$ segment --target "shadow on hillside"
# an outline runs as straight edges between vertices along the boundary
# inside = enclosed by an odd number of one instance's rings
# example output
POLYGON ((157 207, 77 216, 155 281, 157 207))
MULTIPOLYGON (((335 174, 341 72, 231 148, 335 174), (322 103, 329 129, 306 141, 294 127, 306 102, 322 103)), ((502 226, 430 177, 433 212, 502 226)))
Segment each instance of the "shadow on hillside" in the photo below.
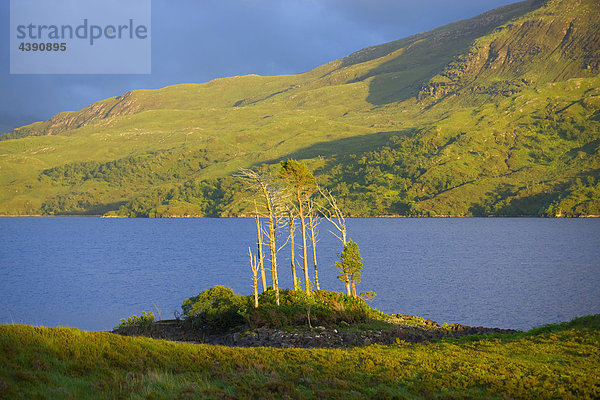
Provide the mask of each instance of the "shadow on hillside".
MULTIPOLYGON (((577 180, 585 182, 591 177, 592 178, 592 184, 600 179, 600 169, 593 169, 586 171, 580 172, 565 182, 557 182, 540 192, 523 196, 519 194, 526 189, 523 185, 519 187, 514 185, 503 184, 493 190, 486 193, 487 199, 480 203, 473 203, 469 211, 475 216, 486 216, 490 215, 507 217, 518 216, 543 216, 546 212, 552 203, 565 197, 577 184, 577 180)), ((545 184, 551 183, 548 181, 538 183, 545 184)))
POLYGON ((374 77, 369 84, 369 93, 366 100, 371 104, 379 106, 397 102, 401 102, 412 98, 416 98, 422 86, 441 70, 431 71, 430 67, 421 72, 409 69, 404 69, 396 64, 396 60, 402 58, 400 55, 397 59, 387 62, 373 69, 369 74, 374 77))
POLYGON ((63 215, 74 216, 100 216, 110 211, 115 211, 128 202, 124 201, 121 201, 119 202, 105 203, 93 204, 86 208, 82 210, 72 210, 67 213, 59 213, 53 214, 59 216, 63 215))
MULTIPOLYGON (((410 37, 403 41, 399 41, 388 44, 390 53, 402 47, 404 52, 380 65, 358 79, 363 80, 374 76, 370 83, 367 101, 374 105, 382 105, 406 100, 417 96, 422 87, 427 84, 431 78, 440 73, 454 60, 460 55, 465 53, 477 38, 487 35, 499 26, 536 8, 543 4, 543 0, 530 0, 525 2, 513 4, 490 11, 468 20, 458 21, 430 31, 410 37), (390 46, 397 43, 396 48, 390 46)), ((374 47, 375 50, 386 45, 374 47)))
POLYGON ((366 100, 374 105, 382 105, 406 100, 417 95, 422 84, 428 80, 439 71, 426 64, 422 65, 423 57, 416 54, 428 45, 423 46, 422 42, 427 43, 436 31, 430 31, 411 36, 403 39, 363 49, 347 57, 342 60, 341 68, 349 67, 390 55, 395 52, 401 53, 347 83, 353 83, 373 78, 369 85, 369 94, 366 100))
POLYGON ((587 156, 595 154, 597 150, 600 145, 600 139, 595 139, 580 147, 569 150, 566 154, 570 157, 575 157, 581 152, 586 153, 587 156))
POLYGON ((402 136, 411 137, 417 132, 412 129, 407 129, 400 131, 378 132, 378 133, 356 136, 317 143, 290 153, 278 158, 265 161, 254 165, 271 164, 290 159, 298 159, 298 160, 322 157, 343 156, 351 154, 360 154, 374 150, 386 144, 391 136, 402 136))
POLYGON ((86 211, 87 214, 96 215, 102 215, 109 211, 116 211, 122 206, 126 204, 126 201, 119 201, 121 202, 116 202, 101 204, 96 204, 88 208, 86 211))
POLYGON ((420 90, 436 75, 440 74, 452 61, 457 56, 467 51, 473 39, 481 34, 483 30, 475 29, 462 31, 458 28, 448 30, 442 29, 432 32, 426 37, 407 46, 401 54, 371 70, 363 79, 373 76, 369 86, 369 94, 366 101, 374 105, 383 105, 395 102, 400 102, 418 96, 420 90))

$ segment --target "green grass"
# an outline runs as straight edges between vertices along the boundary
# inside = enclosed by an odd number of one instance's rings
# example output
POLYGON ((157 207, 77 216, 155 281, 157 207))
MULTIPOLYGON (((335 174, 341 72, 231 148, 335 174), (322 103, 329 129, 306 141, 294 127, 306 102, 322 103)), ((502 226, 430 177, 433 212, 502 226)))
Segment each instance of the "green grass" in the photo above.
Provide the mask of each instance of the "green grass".
POLYGON ((100 332, 84 332, 70 328, 50 328, 15 325, 0 325, 0 397, 8 399, 28 398, 130 398, 134 399, 209 398, 538 398, 566 398, 591 399, 600 397, 600 315, 578 318, 569 323, 547 326, 520 334, 495 337, 460 339, 431 343, 370 346, 348 350, 250 348, 236 348, 178 343, 142 338, 126 337, 100 332))
MULTIPOLYGON (((110 212, 125 215, 136 214, 129 205, 118 211, 125 204, 160 197, 155 191, 166 192, 206 180, 227 178, 239 169, 264 164, 274 165, 291 156, 314 166, 318 180, 346 197, 344 208, 351 215, 552 215, 585 215, 597 209, 599 200, 586 178, 599 178, 598 144, 600 139, 600 7, 595 0, 525 1, 402 40, 368 48, 302 74, 271 77, 249 76, 225 78, 202 84, 177 85, 157 90, 140 90, 98 102, 80 111, 57 114, 53 119, 18 129, 0 140, 0 215, 71 213, 92 214, 110 212), (82 163, 117 164, 149 154, 145 163, 133 162, 138 169, 121 168, 118 180, 97 175, 76 179, 46 179, 44 171, 64 167, 81 167, 82 163), (578 177, 592 189, 585 193, 574 186, 578 177), (404 138, 399 149, 387 140, 394 135, 404 138), (402 167, 410 162, 415 172, 402 167), (364 158, 372 165, 356 164, 364 158)), ((178 198, 163 198, 139 215, 240 215, 245 207, 238 197, 232 204, 213 204, 223 199, 207 199, 213 203, 208 209, 195 203, 204 201, 178 198)))

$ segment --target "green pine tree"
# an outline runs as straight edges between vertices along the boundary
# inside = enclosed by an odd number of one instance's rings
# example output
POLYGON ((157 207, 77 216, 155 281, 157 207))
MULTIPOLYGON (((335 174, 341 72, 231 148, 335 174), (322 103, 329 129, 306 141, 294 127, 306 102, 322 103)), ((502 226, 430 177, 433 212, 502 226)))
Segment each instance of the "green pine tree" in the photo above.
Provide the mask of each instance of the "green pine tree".
POLYGON ((355 296, 355 282, 361 282, 361 274, 363 265, 358 246, 356 243, 351 240, 344 245, 344 250, 340 257, 341 262, 336 262, 335 265, 340 270, 340 274, 337 278, 346 284, 346 291, 347 295, 351 296, 351 285, 353 294, 355 296))

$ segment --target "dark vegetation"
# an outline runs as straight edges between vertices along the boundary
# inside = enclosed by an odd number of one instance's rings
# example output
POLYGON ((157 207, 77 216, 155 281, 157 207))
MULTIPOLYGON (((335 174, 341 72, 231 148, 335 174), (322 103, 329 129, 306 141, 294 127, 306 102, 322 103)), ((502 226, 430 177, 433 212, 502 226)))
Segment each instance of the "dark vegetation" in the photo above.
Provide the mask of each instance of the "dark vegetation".
POLYGON ((244 296, 236 294, 230 289, 222 286, 215 286, 194 297, 186 299, 182 306, 182 319, 193 326, 213 332, 222 332, 234 329, 242 330, 263 328, 278 329, 300 327, 308 327, 309 323, 315 326, 333 327, 348 326, 352 324, 365 324, 371 321, 385 321, 392 318, 368 306, 365 300, 336 292, 324 291, 313 291, 309 297, 303 290, 280 289, 280 305, 276 304, 275 291, 271 288, 259 294, 259 307, 254 309, 252 296, 244 296))
POLYGON ((174 178, 186 178, 192 173, 196 173, 212 163, 206 151, 200 149, 195 151, 189 151, 184 155, 174 150, 154 152, 137 156, 132 156, 117 160, 104 163, 93 161, 71 163, 44 170, 40 176, 40 180, 49 179, 54 183, 66 185, 74 185, 83 181, 92 180, 103 181, 109 184, 117 186, 122 185, 125 181, 142 180, 152 185, 174 178))

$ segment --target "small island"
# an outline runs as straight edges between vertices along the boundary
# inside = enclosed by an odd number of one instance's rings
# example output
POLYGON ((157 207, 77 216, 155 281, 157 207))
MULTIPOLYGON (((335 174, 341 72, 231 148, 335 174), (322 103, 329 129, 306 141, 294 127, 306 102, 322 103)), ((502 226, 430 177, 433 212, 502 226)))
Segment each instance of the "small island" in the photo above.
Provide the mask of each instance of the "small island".
POLYGON ((270 288, 259 295, 259 307, 253 307, 254 296, 241 296, 222 286, 216 286, 185 300, 182 306, 183 311, 176 320, 155 320, 155 314, 145 312, 141 315, 123 319, 112 332, 127 336, 144 336, 175 341, 241 347, 310 348, 349 348, 374 344, 387 345, 424 342, 474 335, 514 334, 518 332, 513 330, 467 326, 459 324, 444 324, 440 326, 436 322, 414 316, 399 314, 388 315, 367 305, 365 298, 355 298, 342 293, 327 291, 313 291, 310 298, 303 291, 281 290, 279 298, 281 303, 276 305, 274 289, 270 288))

